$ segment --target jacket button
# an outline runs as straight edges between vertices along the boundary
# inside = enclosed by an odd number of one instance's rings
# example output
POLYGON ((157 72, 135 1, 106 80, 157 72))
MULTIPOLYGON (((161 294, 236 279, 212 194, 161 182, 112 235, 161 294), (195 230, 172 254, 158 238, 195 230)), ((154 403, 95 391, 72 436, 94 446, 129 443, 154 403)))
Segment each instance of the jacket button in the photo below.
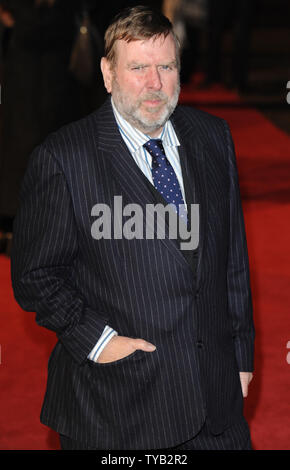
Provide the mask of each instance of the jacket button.
POLYGON ((197 346, 200 350, 201 349, 204 347, 204 343, 200 340, 198 340, 197 342, 197 346))

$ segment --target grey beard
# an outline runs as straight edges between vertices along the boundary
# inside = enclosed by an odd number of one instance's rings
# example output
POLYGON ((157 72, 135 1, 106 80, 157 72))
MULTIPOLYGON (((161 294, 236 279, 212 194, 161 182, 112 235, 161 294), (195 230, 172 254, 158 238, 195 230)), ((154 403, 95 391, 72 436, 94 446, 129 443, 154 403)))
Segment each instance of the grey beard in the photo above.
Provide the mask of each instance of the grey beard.
MULTIPOLYGON (((170 117, 177 105, 180 91, 180 84, 177 85, 174 95, 169 102, 165 94, 159 91, 155 92, 149 92, 139 101, 136 104, 132 105, 128 103, 126 98, 122 93, 116 80, 113 84, 112 94, 115 106, 120 113, 130 124, 146 134, 149 134, 164 126, 167 121, 170 117), (157 98, 164 100, 166 99, 166 105, 164 110, 158 119, 153 121, 148 117, 142 116, 139 106, 143 100, 148 100, 155 99, 157 98)), ((152 113, 156 112, 152 109, 152 113)), ((148 111, 150 113, 149 108, 148 111)))

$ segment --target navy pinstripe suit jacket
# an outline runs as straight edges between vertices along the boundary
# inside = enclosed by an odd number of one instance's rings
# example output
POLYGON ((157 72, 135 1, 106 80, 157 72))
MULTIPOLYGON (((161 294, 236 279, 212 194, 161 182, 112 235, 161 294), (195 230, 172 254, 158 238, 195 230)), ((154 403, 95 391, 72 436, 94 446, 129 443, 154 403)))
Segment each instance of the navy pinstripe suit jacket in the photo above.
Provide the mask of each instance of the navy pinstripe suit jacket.
POLYGON ((178 241, 169 238, 148 240, 105 239, 95 240, 91 234, 92 218, 91 209, 97 203, 105 203, 112 207, 115 194, 123 197, 123 204, 137 203, 145 209, 145 204, 158 202, 157 193, 133 160, 119 132, 109 99, 100 109, 80 121, 71 124, 50 135, 33 153, 22 186, 20 207, 15 221, 12 254, 12 278, 15 297, 23 309, 35 312, 38 324, 56 332, 58 340, 49 360, 47 388, 41 414, 41 422, 61 433, 101 449, 154 449, 171 447, 191 438, 198 432, 206 417, 213 433, 218 433, 243 416, 243 401, 238 371, 253 371, 253 349, 254 333, 246 240, 234 150, 229 128, 224 120, 188 107, 177 107, 171 119, 181 144, 179 150, 185 187, 187 204, 196 203, 200 204, 200 232, 197 258, 180 250, 178 241), (101 364, 86 359, 107 323, 121 335, 143 338, 155 344, 157 349, 150 353, 139 350, 116 362, 101 364))

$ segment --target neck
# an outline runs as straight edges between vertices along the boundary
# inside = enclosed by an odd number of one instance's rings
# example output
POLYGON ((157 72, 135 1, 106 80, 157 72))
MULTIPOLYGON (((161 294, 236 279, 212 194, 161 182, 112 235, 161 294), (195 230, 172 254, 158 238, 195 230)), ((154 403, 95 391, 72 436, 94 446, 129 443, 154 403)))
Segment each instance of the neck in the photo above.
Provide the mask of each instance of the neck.
POLYGON ((154 138, 155 138, 155 139, 160 137, 162 133, 163 129, 163 127, 160 128, 155 131, 151 132, 147 132, 147 133, 143 131, 142 132, 147 134, 149 137, 154 138))

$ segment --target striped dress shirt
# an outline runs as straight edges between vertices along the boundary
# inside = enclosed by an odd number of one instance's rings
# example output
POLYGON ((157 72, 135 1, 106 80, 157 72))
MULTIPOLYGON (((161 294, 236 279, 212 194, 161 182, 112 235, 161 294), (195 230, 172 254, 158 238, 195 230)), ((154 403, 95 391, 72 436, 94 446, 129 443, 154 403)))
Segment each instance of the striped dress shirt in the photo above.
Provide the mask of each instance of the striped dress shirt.
MULTIPOLYGON (((143 133, 134 127, 120 115, 114 104, 113 99, 111 99, 114 115, 121 135, 136 163, 147 178, 154 185, 152 174, 152 157, 143 146, 151 137, 143 133)), ((174 170, 180 186, 185 206, 186 206, 185 194, 178 148, 180 144, 173 127, 173 126, 169 119, 165 124, 160 134, 157 138, 162 139, 163 146, 167 157, 174 170)), ((88 357, 90 359, 97 362, 99 356, 112 337, 118 334, 116 331, 107 325, 104 329, 103 333, 88 357)))

